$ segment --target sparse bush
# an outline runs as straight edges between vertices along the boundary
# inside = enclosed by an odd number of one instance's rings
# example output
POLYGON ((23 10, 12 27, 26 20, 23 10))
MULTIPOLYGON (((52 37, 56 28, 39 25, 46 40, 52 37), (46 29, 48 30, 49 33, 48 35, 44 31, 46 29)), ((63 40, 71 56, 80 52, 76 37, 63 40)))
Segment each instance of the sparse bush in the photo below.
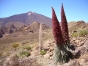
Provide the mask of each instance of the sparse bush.
POLYGON ((88 32, 85 30, 80 30, 79 32, 79 36, 82 37, 88 34, 88 32))
POLYGON ((78 33, 76 32, 75 31, 72 35, 72 37, 78 37, 78 33))
POLYGON ((16 48, 20 45, 18 44, 13 44, 13 47, 16 48))
POLYGON ((26 51, 22 51, 20 54, 21 57, 27 57, 31 55, 30 52, 26 51))
POLYGON ((40 52, 41 55, 45 55, 46 53, 46 51, 42 50, 40 52))
POLYGON ((31 50, 31 48, 32 47, 28 46, 23 47, 28 50, 31 50))

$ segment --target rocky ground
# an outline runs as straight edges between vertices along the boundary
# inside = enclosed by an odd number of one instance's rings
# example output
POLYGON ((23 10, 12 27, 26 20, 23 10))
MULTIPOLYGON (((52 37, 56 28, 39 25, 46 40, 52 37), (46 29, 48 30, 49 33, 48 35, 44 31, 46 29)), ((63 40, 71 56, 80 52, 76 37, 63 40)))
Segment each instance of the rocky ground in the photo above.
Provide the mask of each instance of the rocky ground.
POLYGON ((55 64, 53 55, 54 51, 55 43, 53 39, 49 39, 45 41, 44 40, 43 47, 43 48, 46 52, 47 53, 43 55, 39 54, 39 49, 37 44, 35 48, 34 46, 31 51, 31 55, 27 57, 21 58, 20 58, 15 54, 13 54, 8 57, 7 58, 3 64, 2 66, 88 66, 88 36, 84 36, 86 37, 71 38, 71 46, 72 44, 75 48, 75 49, 71 51, 75 56, 75 58, 71 60, 67 63, 63 64, 60 65, 59 63, 55 64))

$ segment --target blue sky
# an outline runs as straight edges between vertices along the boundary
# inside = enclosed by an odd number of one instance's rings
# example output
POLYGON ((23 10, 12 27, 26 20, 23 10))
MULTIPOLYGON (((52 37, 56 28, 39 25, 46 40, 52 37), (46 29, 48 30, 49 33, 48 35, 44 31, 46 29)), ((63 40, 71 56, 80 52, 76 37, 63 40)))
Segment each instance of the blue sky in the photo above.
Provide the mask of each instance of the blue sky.
POLYGON ((46 16, 51 18, 52 16, 52 12, 51 7, 53 7, 54 8, 59 21, 61 21, 61 17, 60 19, 61 13, 60 15, 61 9, 61 3, 65 4, 64 5, 64 8, 67 19, 68 22, 73 21, 83 20, 87 22, 88 22, 88 0, 0 0, 0 18, 7 17, 17 14, 25 13, 29 11, 32 11, 46 16))

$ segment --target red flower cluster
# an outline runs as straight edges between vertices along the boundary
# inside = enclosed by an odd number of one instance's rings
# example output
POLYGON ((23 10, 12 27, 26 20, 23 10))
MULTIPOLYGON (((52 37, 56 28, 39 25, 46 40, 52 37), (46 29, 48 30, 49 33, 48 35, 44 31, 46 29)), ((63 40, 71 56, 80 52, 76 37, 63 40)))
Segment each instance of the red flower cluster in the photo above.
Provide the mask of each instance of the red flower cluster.
POLYGON ((62 34, 59 22, 58 21, 57 17, 53 8, 52 9, 52 26, 54 38, 57 45, 60 44, 60 46, 64 44, 64 40, 62 34))
POLYGON ((64 40, 65 41, 69 41, 69 37, 68 30, 68 26, 65 14, 63 5, 62 3, 61 10, 61 27, 64 40))
POLYGON ((52 26, 54 38, 56 42, 56 44, 63 45, 65 41, 66 42, 69 42, 69 36, 68 31, 68 27, 66 18, 63 6, 63 5, 62 3, 61 10, 61 28, 59 22, 55 13, 54 9, 52 7, 52 26))

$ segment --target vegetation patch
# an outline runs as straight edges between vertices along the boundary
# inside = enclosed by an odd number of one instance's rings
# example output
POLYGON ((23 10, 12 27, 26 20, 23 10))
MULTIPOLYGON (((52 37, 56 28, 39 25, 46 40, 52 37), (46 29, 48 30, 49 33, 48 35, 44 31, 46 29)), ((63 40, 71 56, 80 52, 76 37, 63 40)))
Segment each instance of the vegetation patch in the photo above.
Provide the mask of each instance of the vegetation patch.
POLYGON ((74 32, 72 35, 72 37, 79 37, 77 36, 82 37, 83 37, 87 35, 88 35, 88 31, 84 29, 82 30, 77 31, 79 32, 74 32))
POLYGON ((75 31, 72 35, 72 37, 78 37, 78 33, 76 32, 75 31))
POLYGON ((26 51, 22 51, 21 53, 20 51, 20 56, 23 57, 27 57, 31 55, 30 52, 26 51))
POLYGON ((25 46, 24 49, 31 50, 31 46, 25 46))
POLYGON ((79 36, 82 37, 83 37, 88 34, 88 32, 85 30, 80 30, 79 32, 79 36))
POLYGON ((17 48, 19 45, 20 44, 13 44, 13 48, 17 48))
POLYGON ((46 51, 42 50, 40 52, 41 55, 45 55, 46 53, 46 51))

